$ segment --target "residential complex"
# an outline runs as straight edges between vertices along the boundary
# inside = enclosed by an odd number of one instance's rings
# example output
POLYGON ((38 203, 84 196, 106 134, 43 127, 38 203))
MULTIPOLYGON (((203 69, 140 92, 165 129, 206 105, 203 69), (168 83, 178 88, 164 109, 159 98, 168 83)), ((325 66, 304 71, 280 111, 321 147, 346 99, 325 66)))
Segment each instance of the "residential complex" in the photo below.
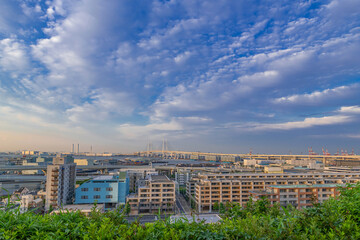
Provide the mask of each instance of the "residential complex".
POLYGON ((190 169, 185 169, 179 168, 175 173, 175 181, 181 186, 185 186, 187 182, 189 182, 192 178, 197 176, 199 171, 193 171, 190 169))
POLYGON ((129 193, 129 179, 126 172, 121 172, 115 175, 101 176, 95 178, 84 183, 76 189, 75 196, 75 204, 92 204, 96 202, 100 204, 105 204, 106 208, 120 204, 125 204, 126 197, 129 193))
POLYGON ((189 196, 196 204, 197 212, 211 212, 213 204, 217 202, 223 203, 228 202, 236 202, 242 205, 249 201, 251 193, 251 191, 262 190, 266 190, 266 186, 275 186, 309 184, 335 184, 354 183, 360 181, 360 173, 352 172, 347 173, 294 173, 272 174, 259 173, 251 174, 248 173, 244 174, 239 173, 233 174, 200 174, 198 179, 193 181, 192 183, 187 184, 189 196))
POLYGON ((147 169, 141 169, 139 170, 133 169, 126 171, 128 172, 129 180, 129 191, 133 193, 136 192, 138 183, 139 180, 143 180, 147 178, 147 176, 152 175, 158 175, 158 172, 153 168, 149 168, 147 169))
POLYGON ((127 201, 130 205, 132 214, 151 213, 156 213, 160 210, 163 212, 174 212, 175 206, 175 182, 168 179, 170 178, 163 175, 150 175, 146 181, 144 185, 138 187, 137 193, 131 194, 127 197, 127 201))
POLYGON ((334 198, 340 194, 338 187, 344 184, 303 184, 301 185, 295 185, 273 186, 267 186, 265 191, 250 191, 250 195, 253 197, 254 201, 258 201, 260 199, 264 197, 268 199, 273 206, 276 202, 277 203, 282 206, 286 206, 291 205, 298 208, 305 208, 312 207, 314 203, 321 203, 327 200, 331 197, 334 198))

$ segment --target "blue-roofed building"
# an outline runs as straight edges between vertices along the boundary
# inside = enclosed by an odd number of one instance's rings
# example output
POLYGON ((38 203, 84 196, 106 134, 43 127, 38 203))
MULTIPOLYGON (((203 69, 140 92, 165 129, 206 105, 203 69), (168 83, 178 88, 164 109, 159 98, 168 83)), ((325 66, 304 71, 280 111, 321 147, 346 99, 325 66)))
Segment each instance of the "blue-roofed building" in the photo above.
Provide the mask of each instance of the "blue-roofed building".
POLYGON ((126 172, 121 172, 117 175, 105 176, 101 176, 88 181, 84 183, 76 189, 75 196, 75 204, 92 204, 96 202, 100 204, 105 204, 107 208, 111 206, 115 206, 118 204, 125 204, 126 200, 126 197, 129 193, 129 179, 126 172))

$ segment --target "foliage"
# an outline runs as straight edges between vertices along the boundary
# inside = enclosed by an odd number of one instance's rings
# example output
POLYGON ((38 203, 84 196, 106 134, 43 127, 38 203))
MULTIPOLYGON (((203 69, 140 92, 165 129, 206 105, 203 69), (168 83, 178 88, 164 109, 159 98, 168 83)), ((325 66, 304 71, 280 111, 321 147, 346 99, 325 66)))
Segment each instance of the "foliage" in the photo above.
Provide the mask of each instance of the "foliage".
POLYGON ((80 180, 76 181, 76 184, 82 185, 84 183, 90 180, 91 179, 83 179, 85 180, 80 180))
POLYGON ((310 209, 297 210, 293 207, 283 208, 277 205, 269 208, 269 202, 265 199, 254 202, 250 200, 244 208, 235 203, 226 203, 223 207, 225 212, 220 223, 212 224, 190 222, 186 219, 173 222, 167 219, 141 225, 138 220, 132 223, 126 222, 125 211, 119 209, 101 214, 94 209, 89 218, 79 212, 64 212, 57 215, 37 215, 32 212, 28 212, 21 214, 16 210, 0 210, 0 239, 139 239, 143 240, 148 239, 360 239, 360 184, 346 188, 340 189, 342 195, 336 199, 331 199, 310 209))

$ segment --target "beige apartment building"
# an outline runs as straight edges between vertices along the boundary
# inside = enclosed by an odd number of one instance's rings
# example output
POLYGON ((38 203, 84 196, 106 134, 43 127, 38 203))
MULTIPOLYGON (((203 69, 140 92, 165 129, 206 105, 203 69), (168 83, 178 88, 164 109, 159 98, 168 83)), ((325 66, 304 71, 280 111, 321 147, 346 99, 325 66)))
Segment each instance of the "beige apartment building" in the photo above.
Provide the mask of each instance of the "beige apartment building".
POLYGON ((58 156, 53 159, 53 165, 47 165, 46 188, 46 195, 45 210, 49 210, 51 207, 55 208, 60 207, 64 205, 73 203, 75 195, 76 169, 76 165, 72 156, 58 156))
POLYGON ((138 187, 137 193, 128 195, 126 202, 130 204, 131 212, 130 214, 153 213, 158 213, 159 209, 163 212, 169 213, 174 212, 175 206, 175 182, 168 179, 170 178, 163 175, 149 175, 144 185, 138 187))
POLYGON ((360 180, 360 173, 293 173, 271 174, 258 173, 248 174, 240 174, 200 174, 198 180, 189 182, 187 191, 191 199, 196 202, 197 212, 211 212, 213 206, 215 202, 221 203, 232 202, 236 202, 242 205, 249 201, 251 193, 251 191, 264 191, 269 186, 301 185, 302 184, 337 184, 354 183, 360 180))
POLYGON ((336 198, 340 193, 338 188, 340 184, 312 184, 314 185, 306 184, 301 185, 270 186, 268 188, 267 186, 265 191, 251 191, 250 194, 253 198, 254 201, 257 201, 263 197, 267 198, 270 202, 271 206, 277 203, 282 206, 292 205, 298 209, 312 207, 314 203, 321 203, 327 200, 331 197, 336 198))

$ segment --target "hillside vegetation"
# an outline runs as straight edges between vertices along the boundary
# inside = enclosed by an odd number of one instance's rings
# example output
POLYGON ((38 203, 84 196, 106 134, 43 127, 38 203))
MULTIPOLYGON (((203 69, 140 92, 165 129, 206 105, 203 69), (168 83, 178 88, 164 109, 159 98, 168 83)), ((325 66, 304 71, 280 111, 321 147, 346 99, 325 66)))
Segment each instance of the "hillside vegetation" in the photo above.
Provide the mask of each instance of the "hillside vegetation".
POLYGON ((133 223, 128 223, 119 211, 115 211, 104 213, 93 212, 92 216, 88 218, 80 213, 64 213, 57 215, 37 215, 31 212, 21 214, 15 211, 0 211, 0 239, 139 239, 143 240, 148 239, 360 239, 360 184, 342 189, 342 193, 338 200, 331 199, 322 204, 315 204, 314 208, 301 210, 297 210, 293 208, 268 207, 268 202, 264 200, 254 203, 250 201, 244 209, 235 204, 228 204, 222 222, 215 224, 210 224, 181 221, 173 223, 167 220, 142 225, 137 222, 133 223))

